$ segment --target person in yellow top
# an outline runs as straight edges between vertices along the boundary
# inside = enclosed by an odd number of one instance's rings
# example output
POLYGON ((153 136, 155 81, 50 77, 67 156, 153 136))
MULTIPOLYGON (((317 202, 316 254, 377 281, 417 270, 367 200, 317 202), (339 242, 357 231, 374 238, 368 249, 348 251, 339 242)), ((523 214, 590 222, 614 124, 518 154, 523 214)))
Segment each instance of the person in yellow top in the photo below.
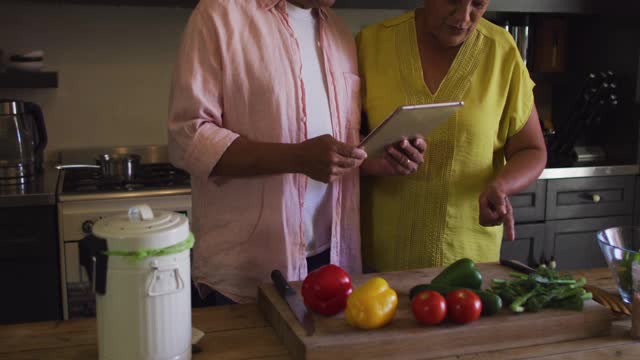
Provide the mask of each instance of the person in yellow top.
MULTIPOLYGON (((408 157, 405 161, 416 170, 409 176, 368 176, 363 179, 361 201, 363 262, 366 268, 378 271, 388 271, 427 267, 445 266, 465 256, 477 262, 498 261, 504 223, 509 240, 515 238, 512 211, 507 196, 522 190, 538 178, 546 164, 546 150, 534 101, 532 81, 513 40, 505 30, 482 18, 490 0, 424 0, 424 7, 363 29, 357 36, 360 72, 363 82, 363 109, 367 118, 363 126, 373 129, 399 106, 404 105, 464 101, 465 106, 425 139, 428 145, 423 164, 412 164, 408 157)), ((370 159, 362 166, 362 175, 383 175, 370 159)))

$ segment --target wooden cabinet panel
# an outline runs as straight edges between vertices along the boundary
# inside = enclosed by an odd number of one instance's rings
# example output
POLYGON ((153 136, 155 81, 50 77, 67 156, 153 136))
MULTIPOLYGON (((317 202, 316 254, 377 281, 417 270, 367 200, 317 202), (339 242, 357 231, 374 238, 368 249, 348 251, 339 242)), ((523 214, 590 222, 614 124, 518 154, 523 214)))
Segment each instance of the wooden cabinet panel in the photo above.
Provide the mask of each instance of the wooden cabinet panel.
POLYGON ((528 188, 517 194, 510 196, 509 199, 513 208, 515 221, 517 223, 523 223, 543 221, 545 217, 546 189, 547 185, 545 180, 538 180, 529 186, 528 188))
POLYGON ((500 259, 504 259, 517 260, 527 264, 532 267, 536 266, 542 252, 544 246, 545 234, 545 223, 538 223, 536 224, 520 224, 515 226, 516 238, 514 241, 503 240, 501 247, 500 259))
POLYGON ((636 190, 635 195, 634 214, 634 225, 636 226, 640 226, 640 176, 639 176, 637 177, 636 178, 636 190))
POLYGON ((632 215, 635 198, 635 176, 610 176, 608 177, 576 178, 567 179, 547 180, 546 218, 548 220, 628 215, 632 215))
POLYGON ((606 266, 606 262, 597 242, 596 235, 597 231, 611 227, 632 225, 632 216, 624 216, 622 217, 609 217, 552 221, 546 223, 545 245, 544 252, 550 256, 554 256, 559 270, 566 270, 583 269, 606 266))

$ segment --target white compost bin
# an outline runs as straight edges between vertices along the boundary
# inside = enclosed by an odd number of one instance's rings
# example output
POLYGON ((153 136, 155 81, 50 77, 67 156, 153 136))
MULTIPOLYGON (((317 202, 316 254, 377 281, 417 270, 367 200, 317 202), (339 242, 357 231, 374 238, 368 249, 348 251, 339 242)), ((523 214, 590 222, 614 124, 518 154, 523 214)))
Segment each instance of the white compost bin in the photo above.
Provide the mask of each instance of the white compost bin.
MULTIPOLYGON (((130 208, 128 213, 102 219, 93 226, 93 235, 106 241, 106 272, 103 268, 102 293, 98 290, 96 296, 99 358, 106 360, 126 360, 130 359, 153 360, 176 360, 191 359, 191 330, 190 253, 194 240, 189 230, 188 218, 182 214, 161 211, 153 212, 146 204, 130 208)), ((95 288, 97 272, 100 277, 100 271, 95 270, 96 261, 94 256, 93 284, 95 288)))

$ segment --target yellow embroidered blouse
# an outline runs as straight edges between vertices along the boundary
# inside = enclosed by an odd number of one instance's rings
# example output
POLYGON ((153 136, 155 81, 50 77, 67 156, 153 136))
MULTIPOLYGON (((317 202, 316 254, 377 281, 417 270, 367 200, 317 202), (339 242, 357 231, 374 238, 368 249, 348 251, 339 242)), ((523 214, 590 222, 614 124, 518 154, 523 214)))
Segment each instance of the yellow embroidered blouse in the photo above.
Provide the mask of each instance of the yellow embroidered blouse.
POLYGON ((363 81, 363 108, 367 115, 369 129, 375 128, 398 106, 412 104, 464 101, 465 107, 427 138, 428 146, 424 164, 411 176, 363 178, 361 202, 363 259, 365 266, 380 271, 386 271, 447 265, 462 257, 468 257, 478 262, 498 261, 503 227, 483 227, 478 224, 478 196, 505 163, 503 150, 507 139, 522 129, 532 112, 534 85, 511 37, 505 30, 481 18, 476 30, 464 43, 438 90, 433 95, 424 83, 416 33, 415 15, 413 11, 366 28, 358 36, 360 71, 363 81))

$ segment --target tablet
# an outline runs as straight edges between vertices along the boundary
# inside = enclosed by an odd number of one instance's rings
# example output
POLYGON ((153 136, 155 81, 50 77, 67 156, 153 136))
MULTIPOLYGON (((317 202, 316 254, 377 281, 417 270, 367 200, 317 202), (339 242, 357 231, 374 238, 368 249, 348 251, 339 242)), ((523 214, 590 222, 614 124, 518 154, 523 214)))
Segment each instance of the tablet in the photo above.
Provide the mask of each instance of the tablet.
POLYGON ((403 106, 399 107, 366 137, 362 141, 359 146, 365 150, 370 158, 381 157, 385 152, 385 146, 398 142, 404 137, 411 139, 417 135, 421 135, 426 138, 431 132, 457 112, 459 108, 463 106, 464 102, 452 102, 450 103, 443 103, 403 106))

